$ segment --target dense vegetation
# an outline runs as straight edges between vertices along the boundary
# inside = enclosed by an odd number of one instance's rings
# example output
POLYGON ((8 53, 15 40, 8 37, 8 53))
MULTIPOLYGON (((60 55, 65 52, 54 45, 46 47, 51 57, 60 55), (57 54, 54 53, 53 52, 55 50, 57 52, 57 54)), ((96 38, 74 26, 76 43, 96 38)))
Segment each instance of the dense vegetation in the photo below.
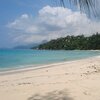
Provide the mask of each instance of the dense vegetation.
POLYGON ((46 43, 42 44, 38 46, 38 49, 42 49, 55 50, 63 50, 61 49, 66 50, 93 50, 100 49, 100 34, 98 33, 95 34, 91 36, 87 37, 83 36, 85 35, 72 36, 68 36, 63 38, 59 38, 54 40, 52 40, 46 43))

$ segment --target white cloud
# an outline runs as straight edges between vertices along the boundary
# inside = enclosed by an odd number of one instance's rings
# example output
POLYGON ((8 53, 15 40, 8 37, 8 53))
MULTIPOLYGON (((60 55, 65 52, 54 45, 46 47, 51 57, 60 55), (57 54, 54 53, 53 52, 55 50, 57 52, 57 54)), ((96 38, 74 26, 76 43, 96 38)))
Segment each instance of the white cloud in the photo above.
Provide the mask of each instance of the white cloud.
POLYGON ((75 12, 70 9, 61 7, 53 7, 47 6, 43 8, 39 11, 39 12, 37 17, 35 18, 30 15, 26 14, 21 15, 21 16, 12 22, 11 22, 7 25, 9 29, 13 31, 13 40, 18 43, 18 42, 23 44, 24 43, 39 42, 43 40, 47 40, 54 39, 60 37, 62 37, 68 35, 76 35, 81 34, 90 35, 92 33, 96 32, 100 32, 100 22, 98 22, 91 20, 84 14, 80 14, 80 12, 75 12))

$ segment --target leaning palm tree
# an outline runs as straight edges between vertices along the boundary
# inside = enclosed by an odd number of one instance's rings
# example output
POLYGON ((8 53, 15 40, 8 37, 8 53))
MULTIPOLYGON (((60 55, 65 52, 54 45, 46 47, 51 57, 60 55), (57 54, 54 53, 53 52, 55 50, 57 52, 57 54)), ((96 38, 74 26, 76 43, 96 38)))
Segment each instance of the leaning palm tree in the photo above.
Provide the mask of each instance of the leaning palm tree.
POLYGON ((75 6, 80 9, 81 12, 84 12, 88 14, 89 15, 91 15, 92 14, 96 16, 97 14, 96 9, 96 5, 98 0, 56 0, 54 1, 59 1, 60 2, 60 6, 61 4, 64 8, 67 2, 71 3, 70 4, 75 6))

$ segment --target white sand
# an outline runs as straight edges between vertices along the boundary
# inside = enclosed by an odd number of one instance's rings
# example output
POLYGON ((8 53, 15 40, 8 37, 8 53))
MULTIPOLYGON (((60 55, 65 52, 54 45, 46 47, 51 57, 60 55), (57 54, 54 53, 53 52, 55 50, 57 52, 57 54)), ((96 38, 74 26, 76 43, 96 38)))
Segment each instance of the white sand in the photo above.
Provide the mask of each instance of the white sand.
POLYGON ((44 66, 44 68, 34 69, 26 69, 16 72, 0 75, 0 100, 100 100, 100 57, 96 57, 92 58, 80 60, 70 62, 55 64, 53 64, 49 66, 44 66))

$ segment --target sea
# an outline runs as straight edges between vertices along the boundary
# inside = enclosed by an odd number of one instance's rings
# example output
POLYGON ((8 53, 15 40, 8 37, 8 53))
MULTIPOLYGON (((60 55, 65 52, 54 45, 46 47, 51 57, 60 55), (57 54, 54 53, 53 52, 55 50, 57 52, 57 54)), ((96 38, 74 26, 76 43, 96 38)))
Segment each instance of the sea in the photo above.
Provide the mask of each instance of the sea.
POLYGON ((56 63, 61 62, 70 61, 82 59, 96 56, 100 56, 100 51, 86 50, 38 50, 24 49, 20 50, 16 49, 18 50, 12 49, 8 49, 6 50, 0 50, 0 71, 10 70, 13 69, 17 69, 31 67, 35 67, 43 65, 56 63))

